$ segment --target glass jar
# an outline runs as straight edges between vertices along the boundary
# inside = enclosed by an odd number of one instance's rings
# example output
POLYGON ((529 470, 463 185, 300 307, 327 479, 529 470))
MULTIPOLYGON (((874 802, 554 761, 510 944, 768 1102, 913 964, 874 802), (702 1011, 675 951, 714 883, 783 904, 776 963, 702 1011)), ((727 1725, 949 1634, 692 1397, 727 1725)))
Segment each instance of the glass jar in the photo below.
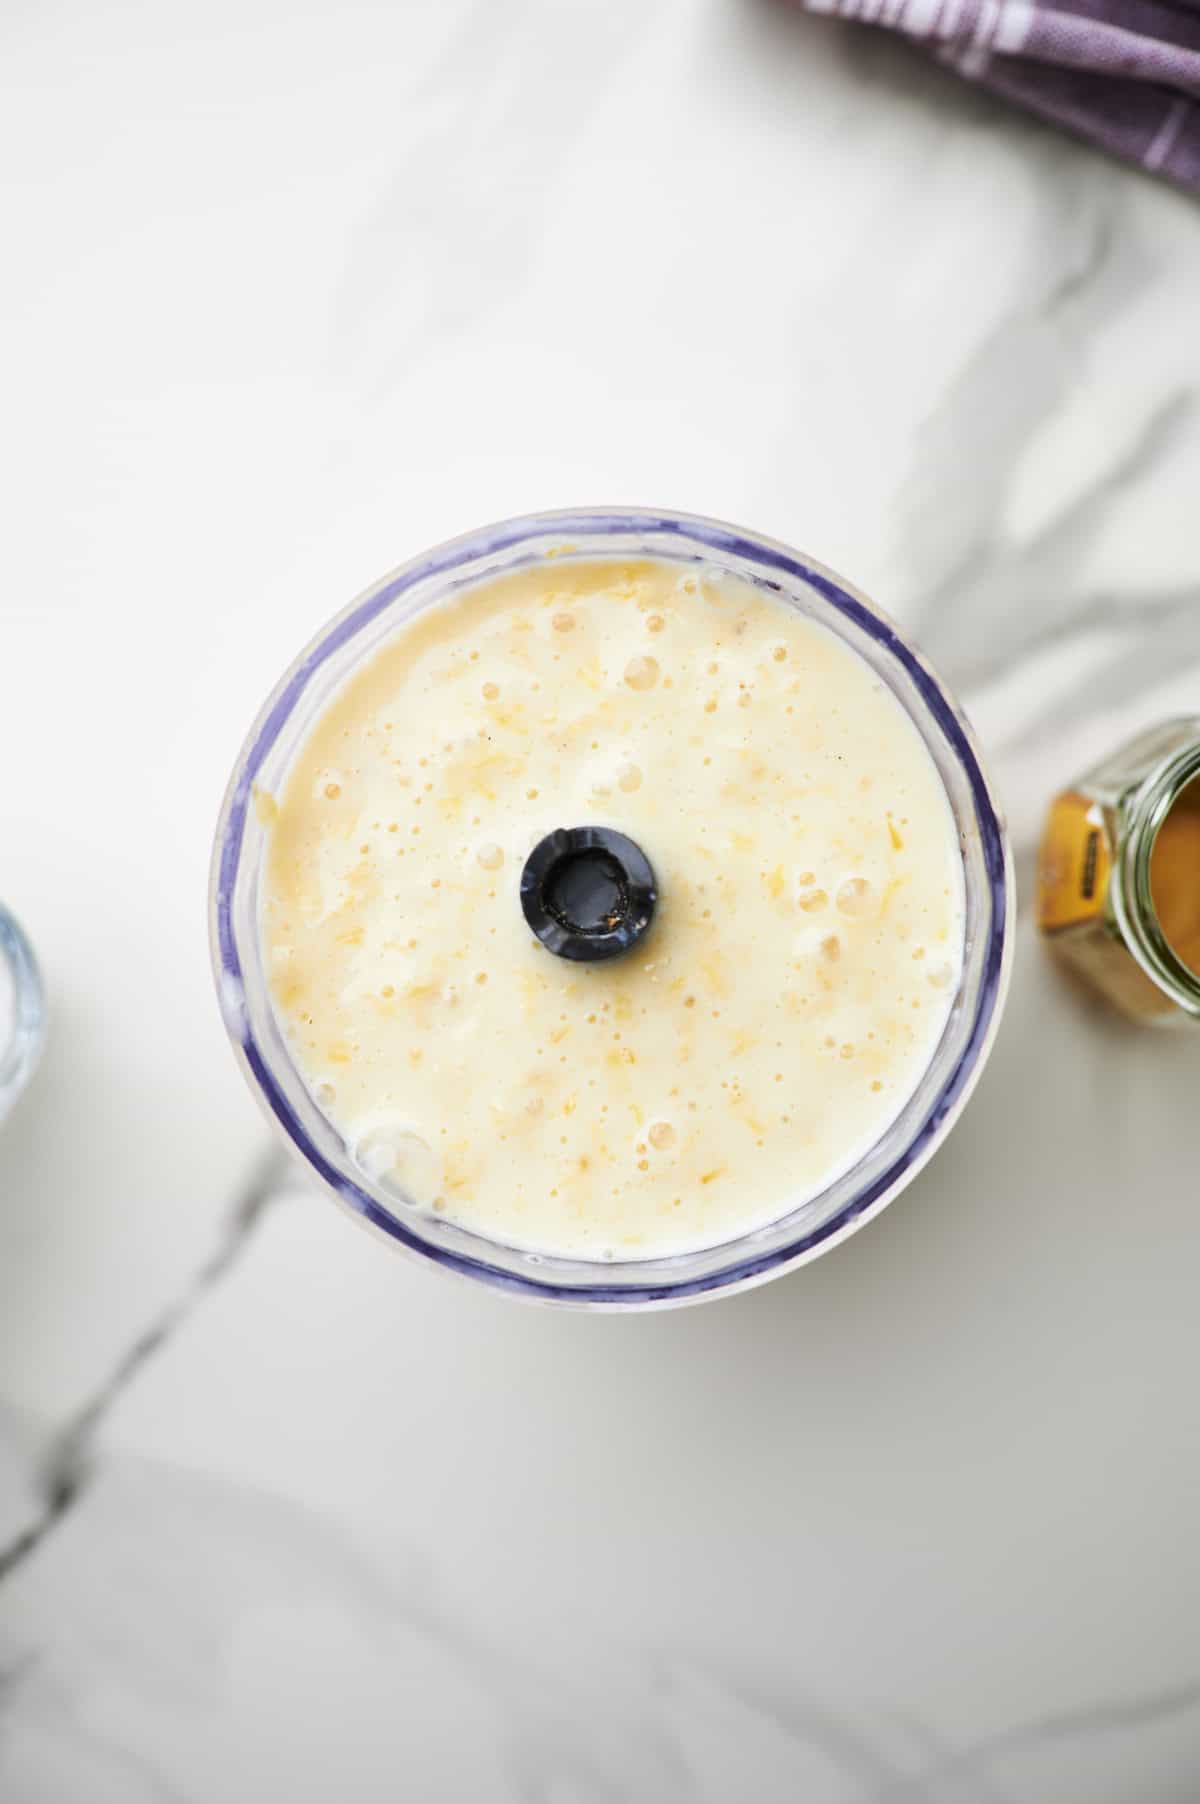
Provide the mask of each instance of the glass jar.
POLYGON ((1143 732, 1091 769, 1055 798, 1049 811, 1039 858, 1038 904, 1040 926, 1057 956, 1128 1016, 1139 1021, 1168 1024, 1200 1019, 1200 717, 1178 718, 1143 732))
POLYGON ((235 768, 218 823, 211 882, 210 915, 213 962, 224 1019, 247 1078, 277 1127, 341 1203, 392 1241, 443 1269, 537 1301, 610 1310, 678 1305, 760 1283, 819 1255, 874 1216, 910 1182, 951 1130, 980 1074, 998 1026, 1010 968, 1014 906, 1008 839, 969 728, 940 681, 883 614, 826 568, 776 542, 704 518, 645 511, 575 510, 507 521, 450 542, 385 577, 324 629, 284 674, 254 724, 235 768), (937 766, 959 831, 965 895, 965 943, 961 977, 941 1040, 909 1101, 878 1142, 822 1191, 772 1222, 720 1244, 668 1257, 604 1261, 552 1256, 502 1244, 435 1214, 399 1210, 353 1159, 337 1130, 316 1106, 290 1055, 270 1002, 259 927, 259 887, 270 817, 260 798, 281 792, 294 755, 337 688, 405 622, 451 593, 545 558, 643 557, 733 574, 772 592, 843 639, 870 665, 907 712, 937 766))
POLYGON ((38 968, 29 942, 13 916, 0 903, 0 1121, 5 1116, 30 1077, 40 1051, 44 1028, 44 1000, 38 968))

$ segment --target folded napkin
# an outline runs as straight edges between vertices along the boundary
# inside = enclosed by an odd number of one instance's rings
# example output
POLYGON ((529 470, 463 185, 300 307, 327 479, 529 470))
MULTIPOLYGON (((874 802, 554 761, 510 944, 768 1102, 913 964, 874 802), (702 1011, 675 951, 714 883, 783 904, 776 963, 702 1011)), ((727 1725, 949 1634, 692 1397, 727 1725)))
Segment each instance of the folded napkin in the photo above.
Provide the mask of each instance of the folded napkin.
POLYGON ((918 40, 964 76, 1152 171, 1200 191, 1200 0, 800 0, 809 10, 890 28, 918 40))

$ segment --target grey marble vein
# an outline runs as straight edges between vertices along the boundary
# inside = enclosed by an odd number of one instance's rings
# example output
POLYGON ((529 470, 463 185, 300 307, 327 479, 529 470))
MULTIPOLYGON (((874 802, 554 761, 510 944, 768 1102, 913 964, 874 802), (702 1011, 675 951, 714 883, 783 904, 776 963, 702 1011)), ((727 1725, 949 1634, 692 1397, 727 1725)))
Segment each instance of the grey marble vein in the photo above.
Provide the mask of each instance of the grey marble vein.
POLYGON ((34 1519, 0 1550, 0 1584, 36 1550, 78 1500, 89 1480, 96 1443, 105 1419, 142 1368, 161 1352, 207 1294, 227 1276, 244 1250, 268 1205, 277 1196, 288 1161, 282 1150, 273 1144, 259 1155, 223 1221, 214 1248, 179 1293, 132 1342, 77 1413, 55 1434, 43 1459, 38 1485, 42 1505, 34 1519))
POLYGON ((1052 622, 1029 639, 1020 656, 1026 660, 1053 646, 1072 642, 1103 627, 1118 629, 1112 654, 1087 668, 1076 683, 1053 695, 1031 720, 1022 723, 1016 734, 994 733, 992 751, 1000 755, 1016 742, 1026 754, 1051 743, 1074 725, 1127 702, 1130 695, 1152 691, 1170 675, 1194 665, 1200 668, 1200 588, 1200 584, 1182 590, 1120 598, 1096 597, 1087 605, 1086 614, 1066 622, 1052 622))
POLYGON ((354 380, 359 410, 376 411, 403 388, 414 344, 459 335, 516 294, 538 247, 543 216, 583 128, 645 26, 636 13, 607 9, 593 16, 586 61, 569 58, 579 28, 570 16, 522 4, 504 9, 468 6, 411 99, 403 152, 369 216, 359 225, 330 325, 330 353, 354 380), (431 166, 440 172, 435 192, 422 177, 431 166))
MULTIPOLYGON (((896 525, 897 557, 915 590, 908 621, 938 666, 968 698, 1063 636, 1113 622, 1134 631, 1154 626, 1153 612, 1186 601, 1177 584, 1160 596, 1117 578, 1107 588, 1083 573, 1088 555, 1113 506, 1147 490, 1176 460, 1195 463, 1196 391, 1194 372, 1182 369, 1174 382, 1148 381, 1144 406, 1127 409, 1128 433, 1100 446, 1093 478, 1078 490, 1067 488, 1027 532, 1012 527, 1003 515, 1013 480, 1035 438, 1082 394, 1096 398, 1111 390, 1112 374, 1099 347, 1107 330, 1152 291, 1163 270, 1152 232, 1130 220, 1128 191, 1111 181, 1080 184, 1066 165, 1048 187, 1028 268, 1029 294, 1016 308, 1003 311, 963 369, 946 384, 916 438, 912 476, 901 495, 896 525)), ((1151 634, 1126 685, 1150 686, 1176 665, 1179 642, 1151 634)), ((1187 620, 1182 621, 1185 656, 1192 650, 1187 620)))
MULTIPOLYGON (((38 1777, 37 1804, 55 1799, 61 1784, 72 1785, 80 1770, 87 1772, 89 1804, 200 1804, 193 1794, 174 1782, 157 1763, 127 1744, 115 1744, 88 1727, 80 1711, 73 1708, 69 1687, 54 1681, 40 1687, 39 1661, 29 1654, 11 1669, 13 1680, 7 1701, 13 1719, 18 1719, 23 1733, 39 1738, 45 1753, 38 1777)), ((0 1674, 0 1741, 4 1725, 6 1700, 3 1678, 0 1674)))
POLYGON ((707 1668, 693 1657, 680 1656, 679 1670, 707 1671, 727 1697, 741 1700, 767 1719, 772 1720, 797 1747, 818 1752, 840 1776, 857 1788, 877 1788, 899 1783, 902 1773, 894 1757, 883 1748, 880 1737, 855 1722, 847 1708, 833 1709, 811 1690, 783 1685, 777 1680, 732 1674, 715 1667, 707 1668))
POLYGON ((1141 618, 1145 598, 1119 591, 1105 597, 1078 593, 1071 576, 1114 497, 1146 478, 1175 449, 1196 408, 1195 391, 1181 387, 1164 399, 1152 412, 1135 438, 1078 498, 1025 543, 1003 540, 977 546, 968 562, 945 579, 934 595, 920 632, 927 649, 953 682, 966 693, 986 685, 1055 636, 1108 619, 1141 618))
MULTIPOLYGON (((1029 258, 1031 289, 1023 305, 1002 312, 963 369, 949 379, 916 436, 911 473, 900 498, 896 546, 918 589, 910 624, 934 655, 947 656, 938 643, 945 636, 955 650, 949 625, 999 556, 997 519, 1011 475, 1035 433, 1063 402, 1078 362, 1078 348, 1071 342, 1116 308, 1138 279, 1139 265, 1113 223, 1114 204, 1105 191, 1060 171, 1050 184, 1039 223, 1036 254, 1029 258)), ((970 612, 970 625, 977 630, 981 618, 990 618, 970 612)))
POLYGON ((1200 1704, 1200 1681, 1167 1687, 1128 1699, 1101 1700, 1073 1709, 1052 1713, 994 1734, 934 1763, 920 1775, 872 1794, 871 1804, 929 1804, 931 1785, 953 1780, 956 1787, 972 1782, 1006 1756, 1038 1750, 1059 1743, 1088 1740, 1104 1735, 1125 1733, 1192 1713, 1200 1704))

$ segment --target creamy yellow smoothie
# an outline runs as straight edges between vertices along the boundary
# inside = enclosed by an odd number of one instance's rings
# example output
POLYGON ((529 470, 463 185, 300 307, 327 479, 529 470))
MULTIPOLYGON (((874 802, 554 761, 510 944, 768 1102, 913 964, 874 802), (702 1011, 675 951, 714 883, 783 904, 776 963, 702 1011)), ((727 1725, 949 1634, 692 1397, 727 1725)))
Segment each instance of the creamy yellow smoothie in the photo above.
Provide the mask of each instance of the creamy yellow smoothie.
POLYGON ((875 1143, 912 1094, 942 1034, 961 970, 964 908, 961 856, 948 798, 922 739, 891 692, 849 646, 768 591, 731 575, 666 561, 577 560, 562 554, 438 602, 402 627, 340 688, 298 751, 281 794, 258 798, 269 824, 260 927, 276 1013, 299 1071, 366 1176, 399 1206, 440 1213, 492 1239, 552 1255, 639 1260, 716 1244, 777 1218, 820 1191, 875 1143), (659 898, 648 933, 631 951, 603 962, 574 964, 546 949, 524 920, 518 890, 527 856, 556 827, 610 826, 637 843, 652 864, 659 898))

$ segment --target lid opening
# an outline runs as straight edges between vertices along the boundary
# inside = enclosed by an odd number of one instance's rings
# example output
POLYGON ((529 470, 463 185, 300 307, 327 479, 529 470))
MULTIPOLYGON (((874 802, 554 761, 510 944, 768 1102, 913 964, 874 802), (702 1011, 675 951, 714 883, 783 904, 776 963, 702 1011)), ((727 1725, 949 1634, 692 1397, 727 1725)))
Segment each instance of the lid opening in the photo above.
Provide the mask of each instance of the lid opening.
POLYGON ((525 919, 541 943, 555 955, 577 961, 600 961, 627 952, 642 939, 650 924, 657 899, 655 875, 642 849, 626 836, 599 826, 555 830, 540 841, 526 861, 519 888, 525 919))

